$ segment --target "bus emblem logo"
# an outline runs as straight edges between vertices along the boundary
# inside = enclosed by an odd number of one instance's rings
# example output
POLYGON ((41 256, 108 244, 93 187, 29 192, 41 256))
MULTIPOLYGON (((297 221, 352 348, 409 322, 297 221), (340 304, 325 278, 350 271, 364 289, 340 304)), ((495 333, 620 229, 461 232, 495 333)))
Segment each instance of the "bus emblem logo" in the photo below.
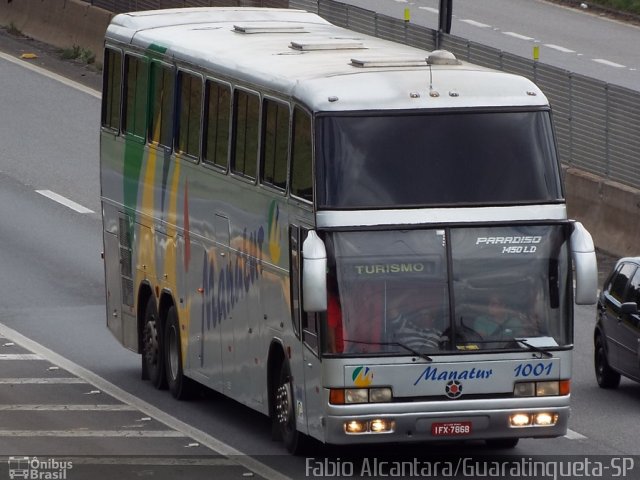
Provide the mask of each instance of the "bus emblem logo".
POLYGON ((459 398, 462 394, 462 389, 463 389, 462 385, 459 381, 455 380, 451 380, 446 384, 445 388, 445 392, 448 398, 454 399, 459 398))
POLYGON ((355 385, 359 387, 365 387, 371 385, 373 381, 373 373, 369 367, 360 366, 354 370, 352 375, 352 379, 355 385))

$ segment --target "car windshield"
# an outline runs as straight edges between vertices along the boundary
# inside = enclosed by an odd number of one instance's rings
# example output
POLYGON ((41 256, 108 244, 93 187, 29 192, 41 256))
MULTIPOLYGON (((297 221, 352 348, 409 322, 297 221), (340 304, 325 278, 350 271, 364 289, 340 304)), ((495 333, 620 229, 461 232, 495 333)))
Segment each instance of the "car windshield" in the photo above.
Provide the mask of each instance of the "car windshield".
POLYGON ((429 354, 497 349, 523 349, 528 344, 542 348, 564 346, 571 342, 569 271, 565 228, 561 225, 457 228, 364 232, 327 232, 323 235, 330 260, 328 280, 328 309, 323 318, 325 354, 429 354))
POLYGON ((318 116, 316 123, 317 199, 319 208, 388 208, 404 206, 521 204, 559 201, 563 197, 549 111, 510 111, 488 112, 474 110, 439 113, 352 114, 318 116))

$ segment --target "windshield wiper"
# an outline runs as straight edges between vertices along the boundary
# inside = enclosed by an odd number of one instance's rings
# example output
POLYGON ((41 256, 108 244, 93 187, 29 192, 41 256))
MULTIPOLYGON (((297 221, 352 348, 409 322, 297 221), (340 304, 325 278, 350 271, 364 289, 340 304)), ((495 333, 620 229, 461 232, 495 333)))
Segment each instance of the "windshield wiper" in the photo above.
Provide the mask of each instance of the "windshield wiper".
POLYGON ((529 350, 540 354, 548 358, 554 357, 552 356, 554 355, 550 352, 527 342, 527 340, 523 338, 513 338, 513 341, 524 346, 529 350))
POLYGON ((352 340, 346 340, 346 339, 342 341, 351 343, 368 345, 387 346, 398 346, 415 355, 429 362, 434 360, 425 353, 420 352, 400 342, 395 341, 393 342, 372 342, 352 340))

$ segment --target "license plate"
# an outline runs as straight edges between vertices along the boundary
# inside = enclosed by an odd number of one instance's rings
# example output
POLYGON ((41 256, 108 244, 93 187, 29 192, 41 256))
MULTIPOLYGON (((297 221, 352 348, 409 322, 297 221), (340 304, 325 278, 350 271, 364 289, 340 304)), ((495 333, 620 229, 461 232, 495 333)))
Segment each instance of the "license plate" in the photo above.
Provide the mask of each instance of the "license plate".
POLYGON ((432 436, 459 436, 470 435, 472 432, 472 421, 464 421, 462 422, 436 422, 432 424, 431 429, 432 436))

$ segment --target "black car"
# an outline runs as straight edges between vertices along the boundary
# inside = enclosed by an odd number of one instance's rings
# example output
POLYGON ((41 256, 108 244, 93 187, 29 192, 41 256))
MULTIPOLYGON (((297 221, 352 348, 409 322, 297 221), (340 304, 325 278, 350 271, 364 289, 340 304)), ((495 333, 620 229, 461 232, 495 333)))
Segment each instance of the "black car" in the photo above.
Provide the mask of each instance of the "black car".
POLYGON ((621 375, 640 382, 640 316, 638 308, 640 304, 640 257, 619 259, 605 283, 598 300, 597 313, 597 321, 594 334, 594 343, 595 347, 594 362, 596 378, 600 388, 616 388, 619 384, 621 375))

